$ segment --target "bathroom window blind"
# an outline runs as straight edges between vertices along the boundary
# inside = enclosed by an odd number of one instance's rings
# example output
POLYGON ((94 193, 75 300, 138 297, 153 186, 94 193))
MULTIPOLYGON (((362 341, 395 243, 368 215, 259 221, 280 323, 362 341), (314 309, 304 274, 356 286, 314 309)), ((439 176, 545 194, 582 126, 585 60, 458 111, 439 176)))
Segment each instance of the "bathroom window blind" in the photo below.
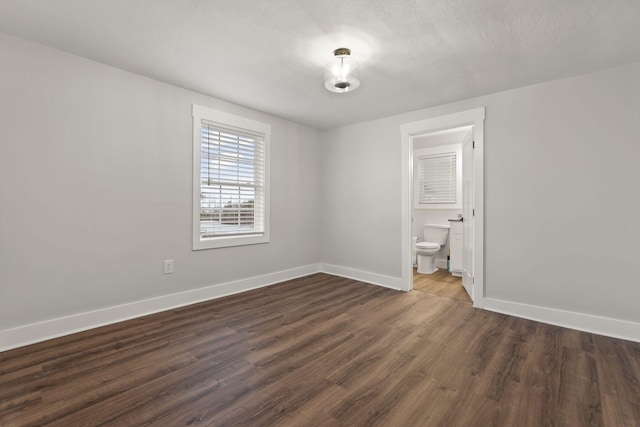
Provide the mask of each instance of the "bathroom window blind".
POLYGON ((246 130, 202 120, 200 132, 200 239, 214 237, 252 235, 265 233, 265 150, 264 135, 246 130))
POLYGON ((450 152, 421 156, 418 158, 419 186, 418 192, 420 204, 457 204, 456 195, 457 186, 456 177, 457 152, 450 152))

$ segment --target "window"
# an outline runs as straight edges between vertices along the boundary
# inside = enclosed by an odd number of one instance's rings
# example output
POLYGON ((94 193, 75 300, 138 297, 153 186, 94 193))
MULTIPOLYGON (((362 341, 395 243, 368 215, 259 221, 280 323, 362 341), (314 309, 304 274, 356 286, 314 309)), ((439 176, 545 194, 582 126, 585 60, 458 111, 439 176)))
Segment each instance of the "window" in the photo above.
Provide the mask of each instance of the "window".
POLYGON ((456 203, 456 152, 439 154, 425 155, 419 157, 419 203, 424 204, 441 204, 443 203, 452 204, 456 203))
POLYGON ((436 209, 440 208, 453 209, 461 207, 461 179, 460 150, 458 146, 442 146, 426 149, 416 150, 415 156, 416 160, 416 178, 414 182, 415 192, 415 208, 436 209))
POLYGON ((270 126, 265 124, 230 114, 195 105, 193 109, 194 127, 193 155, 193 250, 265 243, 269 241, 268 157, 270 134, 270 126))

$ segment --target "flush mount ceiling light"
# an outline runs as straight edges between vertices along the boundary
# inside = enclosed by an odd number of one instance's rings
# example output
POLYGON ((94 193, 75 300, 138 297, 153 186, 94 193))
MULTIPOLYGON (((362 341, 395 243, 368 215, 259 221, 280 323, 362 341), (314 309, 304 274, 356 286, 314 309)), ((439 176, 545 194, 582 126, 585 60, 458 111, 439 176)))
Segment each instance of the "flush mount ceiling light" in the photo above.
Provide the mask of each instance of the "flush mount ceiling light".
POLYGON ((356 77, 357 67, 357 63, 350 58, 351 50, 347 48, 339 48, 333 51, 335 57, 334 61, 326 69, 324 78, 325 88, 331 92, 340 93, 349 92, 358 88, 360 84, 360 80, 356 77))

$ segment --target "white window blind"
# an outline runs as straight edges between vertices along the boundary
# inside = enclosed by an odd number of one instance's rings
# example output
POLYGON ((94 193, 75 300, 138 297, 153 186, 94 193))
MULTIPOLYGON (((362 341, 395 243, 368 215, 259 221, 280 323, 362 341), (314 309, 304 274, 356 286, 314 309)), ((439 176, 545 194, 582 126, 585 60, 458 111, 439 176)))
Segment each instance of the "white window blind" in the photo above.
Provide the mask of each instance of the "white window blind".
POLYGON ((208 121, 203 119, 201 123, 200 136, 200 239, 214 237, 252 235, 265 233, 265 150, 264 135, 247 130, 208 121))
POLYGON ((457 152, 450 152, 422 156, 418 157, 419 181, 418 195, 420 204, 453 204, 457 203, 456 193, 457 189, 457 175, 456 170, 457 156, 457 152))

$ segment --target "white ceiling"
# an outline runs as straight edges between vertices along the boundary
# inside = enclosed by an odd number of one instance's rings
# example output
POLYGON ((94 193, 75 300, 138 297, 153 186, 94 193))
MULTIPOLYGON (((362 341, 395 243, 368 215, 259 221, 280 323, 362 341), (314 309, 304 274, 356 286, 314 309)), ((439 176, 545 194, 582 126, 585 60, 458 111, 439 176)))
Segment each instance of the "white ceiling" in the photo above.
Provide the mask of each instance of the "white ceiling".
POLYGON ((640 61, 640 0, 236 0, 0 0, 0 31, 317 128, 324 129, 400 113, 526 85, 640 61), (322 66, 331 60, 333 48, 351 47, 353 57, 361 63, 361 87, 353 93, 335 94, 324 90, 322 66))

